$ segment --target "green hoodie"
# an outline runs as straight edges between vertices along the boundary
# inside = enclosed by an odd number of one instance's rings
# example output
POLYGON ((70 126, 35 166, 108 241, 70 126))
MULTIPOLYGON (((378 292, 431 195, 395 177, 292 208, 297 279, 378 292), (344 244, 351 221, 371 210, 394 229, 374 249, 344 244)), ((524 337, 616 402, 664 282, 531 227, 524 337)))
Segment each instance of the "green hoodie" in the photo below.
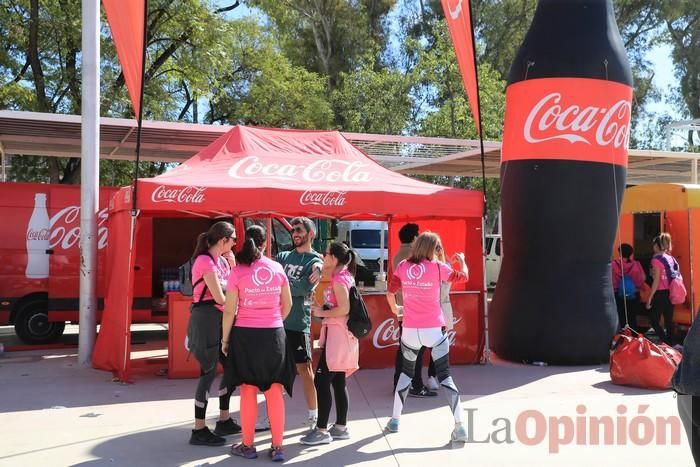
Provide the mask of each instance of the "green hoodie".
POLYGON ((294 250, 279 253, 276 258, 283 268, 288 278, 292 297, 292 307, 290 312, 284 323, 285 329, 307 333, 310 333, 310 327, 311 319, 310 308, 304 306, 304 297, 313 292, 316 286, 309 281, 309 277, 312 271, 312 267, 315 263, 322 267, 322 256, 317 252, 313 251, 306 253, 298 253, 295 248, 294 250))

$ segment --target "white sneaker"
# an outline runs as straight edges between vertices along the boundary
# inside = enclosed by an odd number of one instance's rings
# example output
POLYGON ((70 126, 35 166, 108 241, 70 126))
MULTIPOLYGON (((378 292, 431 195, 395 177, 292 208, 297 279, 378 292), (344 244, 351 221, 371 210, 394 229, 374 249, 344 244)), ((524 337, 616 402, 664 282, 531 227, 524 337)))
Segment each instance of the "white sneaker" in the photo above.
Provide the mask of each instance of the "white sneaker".
POLYGON ((435 391, 439 390, 440 387, 438 382, 434 376, 432 376, 428 378, 426 386, 429 389, 435 391))

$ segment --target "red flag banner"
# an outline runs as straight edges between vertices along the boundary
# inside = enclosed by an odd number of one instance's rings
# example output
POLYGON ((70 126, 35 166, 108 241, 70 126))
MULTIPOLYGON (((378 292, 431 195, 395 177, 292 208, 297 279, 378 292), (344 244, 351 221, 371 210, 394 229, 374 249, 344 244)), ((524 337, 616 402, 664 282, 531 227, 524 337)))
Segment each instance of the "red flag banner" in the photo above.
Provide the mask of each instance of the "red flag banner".
POLYGON ((479 115, 479 106, 477 84, 477 78, 475 60, 475 54, 472 31, 470 4, 470 0, 441 0, 442 5, 453 43, 457 60, 474 120, 477 132, 481 134, 479 115))
POLYGON ((137 117, 140 115, 142 75, 143 69, 143 62, 145 7, 145 0, 102 0, 114 41, 129 95, 137 117))

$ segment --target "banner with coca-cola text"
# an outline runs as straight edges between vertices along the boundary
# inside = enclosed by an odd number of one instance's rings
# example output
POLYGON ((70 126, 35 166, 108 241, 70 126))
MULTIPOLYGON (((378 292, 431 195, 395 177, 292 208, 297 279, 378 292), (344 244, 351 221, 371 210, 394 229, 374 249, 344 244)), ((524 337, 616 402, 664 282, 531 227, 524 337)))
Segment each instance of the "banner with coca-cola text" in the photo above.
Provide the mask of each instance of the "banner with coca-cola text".
POLYGON ((629 142, 632 94, 633 90, 627 85, 602 80, 575 78, 546 78, 523 81, 510 85, 506 92, 506 110, 502 151, 502 162, 527 159, 548 159, 585 161, 615 164, 626 166, 629 142))
MULTIPOLYGON (((385 295, 363 295, 373 326, 370 335, 360 341, 360 368, 393 368, 400 340, 400 330, 398 318, 390 311, 385 295)), ((454 329, 448 332, 450 343, 450 362, 456 364, 464 364, 477 363, 480 359, 483 349, 483 323, 479 297, 478 293, 462 293, 451 294, 451 302, 453 307, 454 329)))
POLYGON ((441 0, 443 9, 453 43, 458 64, 476 128, 477 134, 481 132, 480 126, 477 75, 472 30, 470 0, 441 0))

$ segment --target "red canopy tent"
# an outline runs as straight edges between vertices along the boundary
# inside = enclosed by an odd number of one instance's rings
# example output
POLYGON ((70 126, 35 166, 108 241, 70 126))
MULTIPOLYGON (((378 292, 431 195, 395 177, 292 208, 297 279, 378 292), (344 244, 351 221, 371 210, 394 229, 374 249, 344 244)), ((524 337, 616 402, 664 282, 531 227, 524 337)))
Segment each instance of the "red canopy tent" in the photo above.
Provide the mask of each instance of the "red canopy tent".
MULTIPOLYGON (((213 217, 270 215, 385 220, 390 222, 390 230, 399 223, 417 220, 452 220, 449 232, 441 232, 446 244, 467 252, 467 260, 472 266, 472 276, 467 287, 482 291, 481 225, 483 198, 480 192, 434 185, 412 179, 382 167, 334 131, 309 131, 268 129, 236 126, 188 161, 160 176, 137 180, 138 217, 131 217, 132 187, 123 188, 111 199, 108 226, 110 232, 107 259, 107 287, 101 327, 93 356, 93 366, 115 372, 119 379, 128 380, 130 365, 130 329, 132 309, 135 246, 134 233, 139 218, 190 215, 213 217)), ((390 248, 398 240, 391 237, 390 248)))

